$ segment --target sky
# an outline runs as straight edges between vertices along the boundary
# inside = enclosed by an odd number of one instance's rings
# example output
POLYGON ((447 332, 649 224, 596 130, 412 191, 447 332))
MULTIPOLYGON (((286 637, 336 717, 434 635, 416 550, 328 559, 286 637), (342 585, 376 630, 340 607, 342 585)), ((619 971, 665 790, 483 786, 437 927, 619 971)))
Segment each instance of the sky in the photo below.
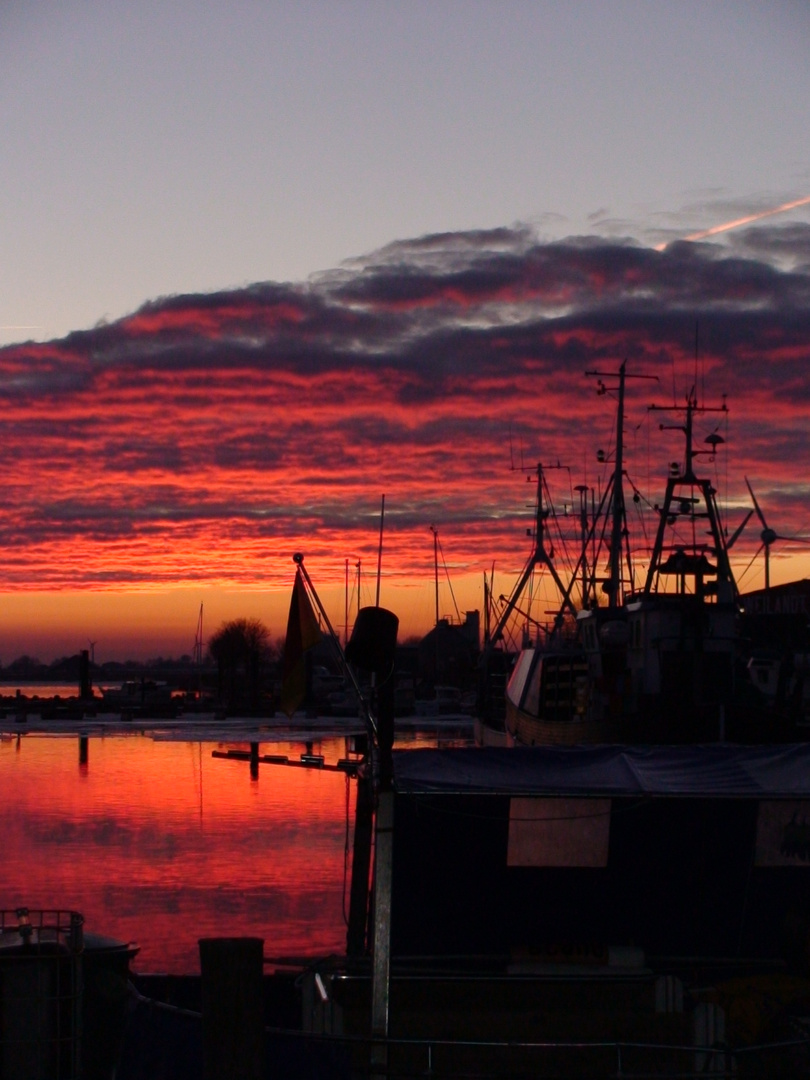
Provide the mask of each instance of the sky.
MULTIPOLYGON (((281 634, 298 550, 338 629, 345 623, 347 565, 350 600, 374 603, 382 497, 386 497, 380 601, 400 614, 400 637, 425 631, 434 617, 432 524, 442 543, 440 615, 482 607, 483 574, 495 567, 496 591, 508 592, 528 553, 534 488, 526 481, 536 461, 564 465, 548 474, 556 502, 570 508, 576 483, 604 484, 594 454, 610 442, 613 411, 584 371, 627 366, 660 379, 630 391, 627 469, 653 501, 678 450, 647 406, 682 402, 693 383, 705 405, 729 404, 727 414, 705 414, 707 432, 721 424, 726 443, 711 467, 731 532, 751 507, 747 476, 769 525, 782 535, 810 535, 807 365, 810 360, 810 157, 808 145, 810 10, 804 3, 446 2, 228 3, 8 0, 0 10, 0 441, 6 470, 0 496, 0 663, 26 652, 48 660, 94 643, 96 660, 190 653, 202 604, 208 636, 224 618, 256 615, 281 634)), ((759 525, 753 518, 733 550, 743 589, 762 586, 759 525)), ((771 551, 772 582, 805 576, 803 544, 779 541, 771 551)))

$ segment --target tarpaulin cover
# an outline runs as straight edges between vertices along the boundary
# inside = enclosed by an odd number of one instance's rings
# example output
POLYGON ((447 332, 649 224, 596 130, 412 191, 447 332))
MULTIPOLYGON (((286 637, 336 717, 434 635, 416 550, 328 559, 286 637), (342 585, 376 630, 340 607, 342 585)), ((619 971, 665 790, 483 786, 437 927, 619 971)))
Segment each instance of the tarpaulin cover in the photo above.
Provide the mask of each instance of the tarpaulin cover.
POLYGON ((394 753, 394 787, 401 794, 433 793, 586 796, 658 796, 760 798, 810 798, 810 744, 750 746, 713 744, 694 746, 553 746, 506 748, 458 748, 400 751, 394 753))

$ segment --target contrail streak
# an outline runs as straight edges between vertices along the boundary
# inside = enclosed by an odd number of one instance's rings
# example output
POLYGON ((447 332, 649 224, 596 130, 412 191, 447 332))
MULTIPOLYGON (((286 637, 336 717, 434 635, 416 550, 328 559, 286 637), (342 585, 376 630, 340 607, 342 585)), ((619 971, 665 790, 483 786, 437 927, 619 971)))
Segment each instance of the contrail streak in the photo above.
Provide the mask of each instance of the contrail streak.
MULTIPOLYGON (((802 206, 810 204, 810 195, 796 200, 785 203, 777 207, 749 215, 693 233, 685 237, 685 241, 697 241, 745 225, 752 223, 767 217, 792 210, 802 206)), ((662 251, 666 248, 668 241, 657 246, 656 250, 662 251)))

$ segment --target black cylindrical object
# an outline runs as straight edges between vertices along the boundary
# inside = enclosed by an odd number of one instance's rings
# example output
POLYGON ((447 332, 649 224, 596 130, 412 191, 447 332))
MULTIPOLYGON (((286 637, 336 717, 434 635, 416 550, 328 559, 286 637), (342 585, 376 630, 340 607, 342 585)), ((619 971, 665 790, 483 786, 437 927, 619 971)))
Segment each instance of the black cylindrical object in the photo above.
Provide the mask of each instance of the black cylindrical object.
POLYGON ((399 618, 389 610, 379 607, 364 607, 358 612, 350 640, 346 649, 346 656, 350 663, 366 671, 388 674, 394 664, 399 618))

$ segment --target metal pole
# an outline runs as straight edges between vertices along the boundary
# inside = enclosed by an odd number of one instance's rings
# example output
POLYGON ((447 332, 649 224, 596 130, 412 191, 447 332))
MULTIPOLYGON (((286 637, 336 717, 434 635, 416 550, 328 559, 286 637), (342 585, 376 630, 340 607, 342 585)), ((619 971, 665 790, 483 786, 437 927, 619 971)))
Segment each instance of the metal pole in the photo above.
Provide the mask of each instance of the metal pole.
POLYGON ((373 1077, 386 1077, 388 1073, 388 1055, 390 976, 390 946, 393 833, 393 790, 380 790, 377 808, 375 834, 374 915, 372 957, 372 1029, 371 1072, 373 1077))
POLYGON ((435 591, 435 619, 434 626, 438 626, 439 620, 439 586, 438 563, 438 529, 432 524, 430 528, 434 538, 434 569, 435 591))
POLYGON ((376 589, 376 607, 380 606, 381 569, 381 564, 383 540, 384 519, 385 505, 385 494, 382 495, 380 525, 380 535, 378 549, 377 584, 376 589))

